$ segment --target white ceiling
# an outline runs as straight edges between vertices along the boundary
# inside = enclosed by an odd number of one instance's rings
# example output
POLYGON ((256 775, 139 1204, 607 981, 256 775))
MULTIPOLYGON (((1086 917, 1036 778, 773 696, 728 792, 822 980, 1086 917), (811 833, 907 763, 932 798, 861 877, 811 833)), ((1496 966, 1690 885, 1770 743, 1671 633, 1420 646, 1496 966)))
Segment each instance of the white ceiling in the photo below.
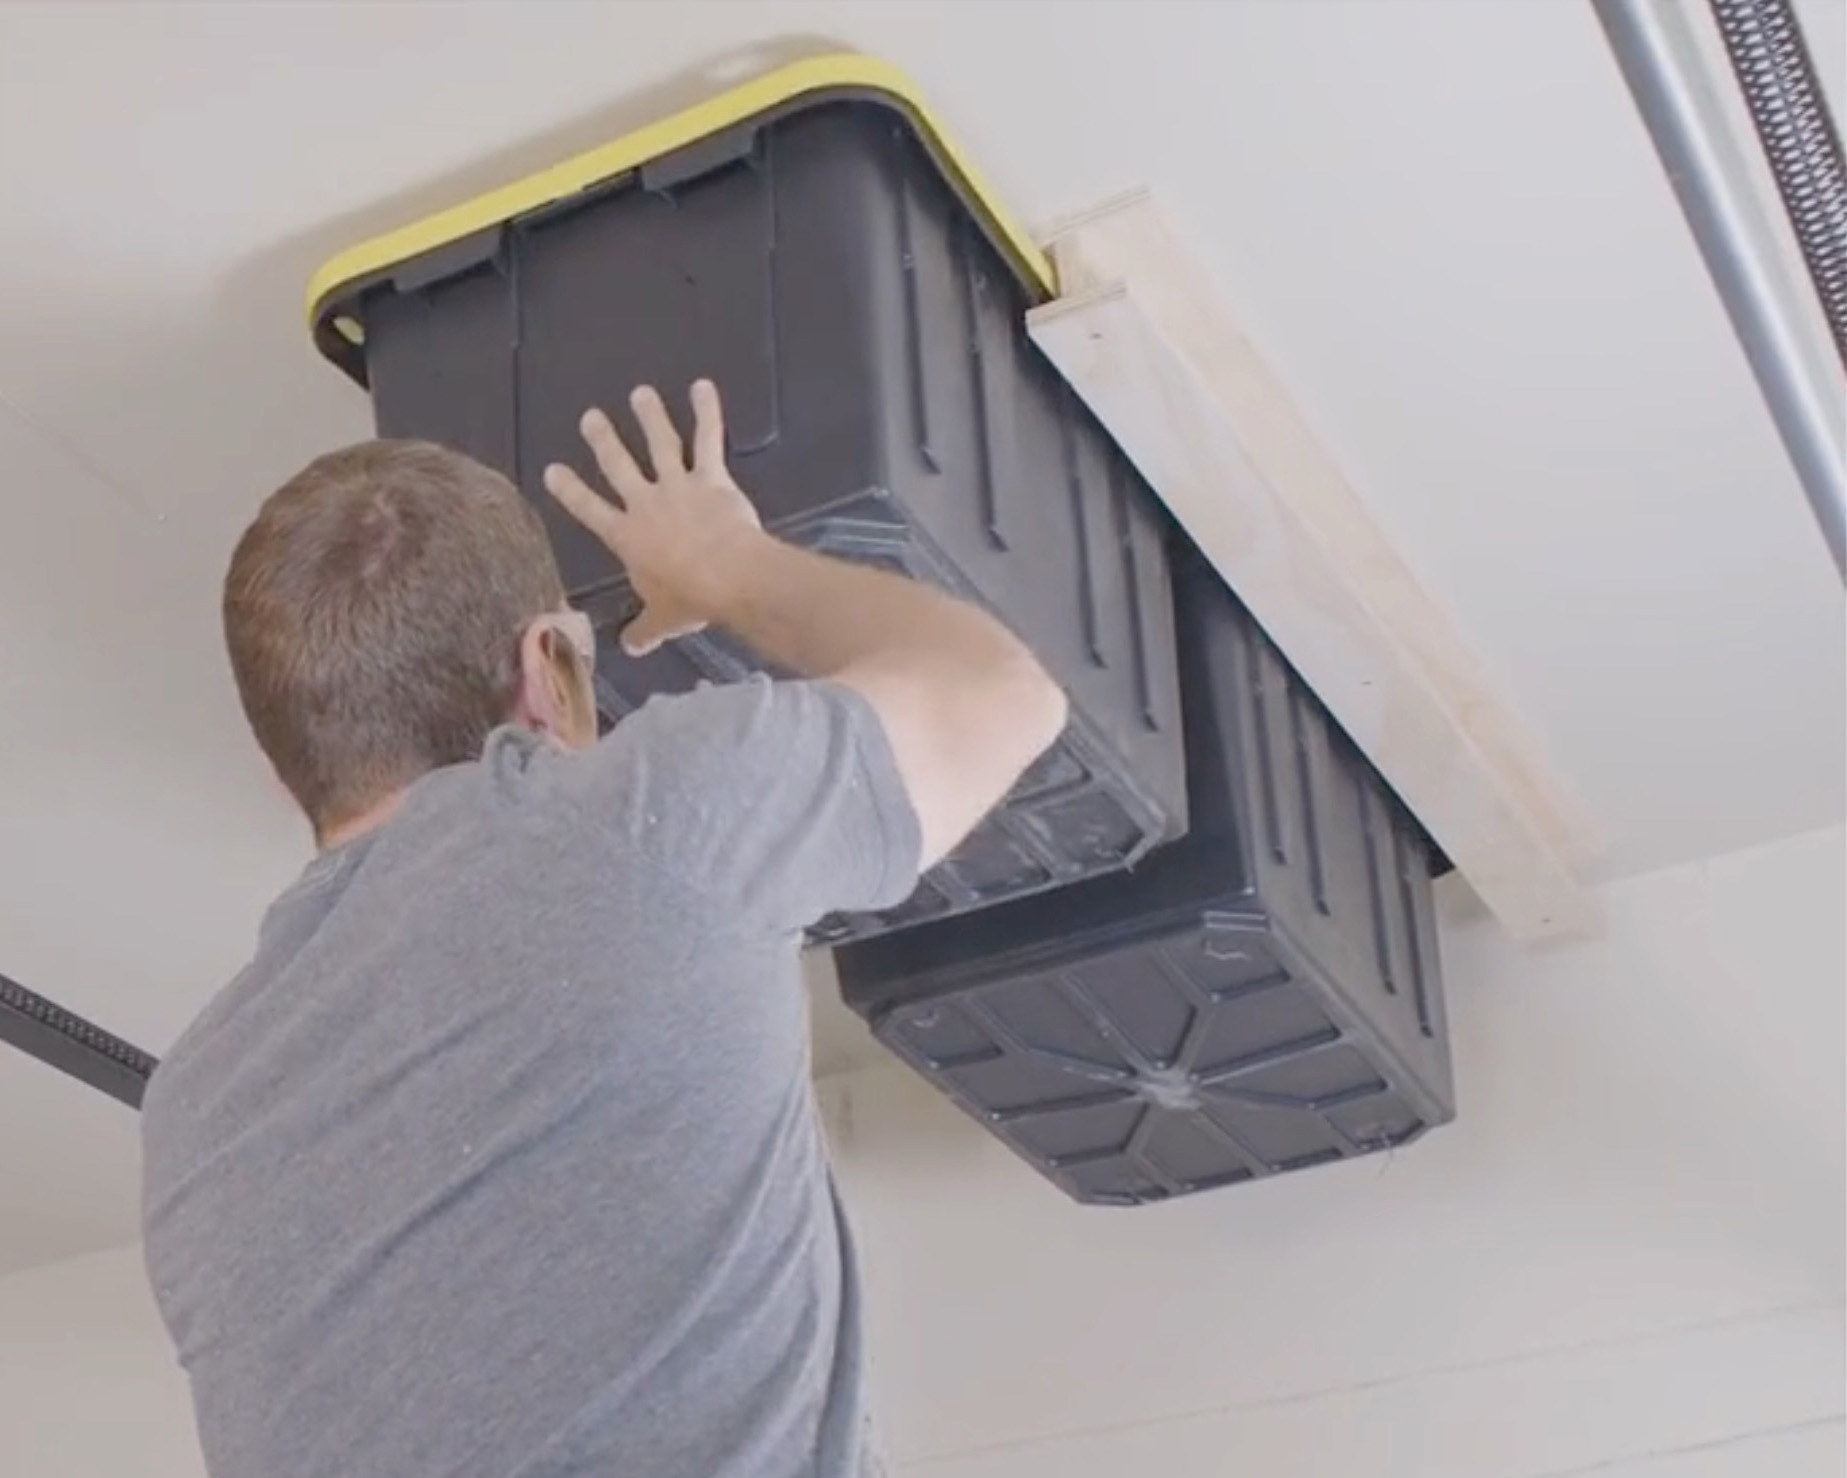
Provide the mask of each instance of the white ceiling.
MULTIPOLYGON (((826 35, 909 69, 1022 216, 1048 221, 1138 182, 1154 186, 1413 567, 1479 650, 1609 844, 1608 873, 1626 874, 1832 823, 1843 815, 1844 651, 1839 588, 1587 5, 1576 0, 1231 0, 989 4, 720 0, 554 5, 0 5, 0 750, 0 969, 158 1050, 241 960, 262 905, 302 861, 305 837, 270 788, 244 733, 218 649, 216 586, 232 540, 260 497, 313 451, 367 434, 365 401, 311 354, 298 315, 305 277, 330 250, 591 140, 624 94, 767 37, 826 35)), ((132 1119, 24 1060, 0 1054, 0 1268, 119 1239, 132 1226, 132 1119)), ((1836 99, 1847 94, 1847 6, 1816 0, 1802 8, 1836 99)))

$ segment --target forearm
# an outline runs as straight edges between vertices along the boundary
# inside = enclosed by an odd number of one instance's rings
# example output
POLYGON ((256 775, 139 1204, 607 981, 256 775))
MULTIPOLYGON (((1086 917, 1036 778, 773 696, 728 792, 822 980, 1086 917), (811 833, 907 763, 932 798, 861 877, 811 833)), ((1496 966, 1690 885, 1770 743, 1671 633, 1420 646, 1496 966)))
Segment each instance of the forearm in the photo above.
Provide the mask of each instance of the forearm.
POLYGON ((813 555, 755 533, 721 562, 724 591, 710 602, 713 618, 777 665, 804 677, 834 679, 868 699, 880 718, 921 824, 924 866, 932 865, 960 842, 1056 737, 1066 721, 1065 696, 1028 649, 999 622, 968 603, 901 576, 813 555))
POLYGON ((975 674, 997 669, 1037 669, 1036 659, 1004 625, 975 607, 918 581, 802 550, 763 533, 740 539, 714 567, 709 605, 715 622, 774 664, 803 677, 828 678, 869 662, 942 664, 975 674))

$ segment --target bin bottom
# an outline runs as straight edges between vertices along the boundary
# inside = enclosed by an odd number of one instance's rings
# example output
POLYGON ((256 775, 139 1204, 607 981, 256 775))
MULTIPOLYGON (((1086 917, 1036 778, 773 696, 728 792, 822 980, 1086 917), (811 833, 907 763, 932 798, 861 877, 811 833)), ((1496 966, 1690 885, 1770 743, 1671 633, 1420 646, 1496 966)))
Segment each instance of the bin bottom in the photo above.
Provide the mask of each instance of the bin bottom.
POLYGON ((1035 975, 1024 962, 995 983, 887 1006, 871 1019, 875 1035, 1075 1199, 1100 1205, 1136 1205, 1404 1145, 1452 1116, 1450 1109, 1380 1063, 1368 1037, 1331 1015, 1300 951, 1264 917, 1204 913, 1177 920, 1125 947, 1035 975))

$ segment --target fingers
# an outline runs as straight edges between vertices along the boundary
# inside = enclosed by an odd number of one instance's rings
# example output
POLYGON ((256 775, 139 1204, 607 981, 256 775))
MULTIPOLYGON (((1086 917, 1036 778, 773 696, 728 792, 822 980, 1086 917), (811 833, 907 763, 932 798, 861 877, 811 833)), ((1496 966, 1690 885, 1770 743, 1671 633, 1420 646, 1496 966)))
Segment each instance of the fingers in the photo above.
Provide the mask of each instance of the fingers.
POLYGON ((717 389, 711 380, 701 379, 694 382, 691 388, 691 401, 694 413, 694 467, 700 471, 721 472, 725 469, 725 435, 722 403, 717 389))
POLYGON ((594 407, 584 413, 579 424, 580 433, 591 450, 605 478, 618 495, 628 499, 639 486, 646 484, 646 478, 609 418, 601 409, 594 407))
POLYGON ((652 386, 640 386, 631 394, 630 405, 642 430, 654 476, 658 482, 669 469, 685 470, 685 452, 679 434, 659 393, 652 386))
POLYGON ((545 468, 543 479, 546 490, 586 529, 613 548, 619 538, 622 515, 619 509, 607 499, 594 491, 575 470, 563 464, 554 463, 545 468))
MULTIPOLYGON (((639 386, 631 393, 630 404, 642 431, 653 476, 643 471, 607 414, 595 407, 585 412, 578 428, 611 486, 625 501, 651 481, 660 481, 664 469, 686 469, 684 445, 662 398, 652 386, 639 386)), ((711 381, 702 379, 693 384, 691 396, 695 417, 695 457, 697 466, 723 470, 725 453, 723 413, 719 393, 711 381)))

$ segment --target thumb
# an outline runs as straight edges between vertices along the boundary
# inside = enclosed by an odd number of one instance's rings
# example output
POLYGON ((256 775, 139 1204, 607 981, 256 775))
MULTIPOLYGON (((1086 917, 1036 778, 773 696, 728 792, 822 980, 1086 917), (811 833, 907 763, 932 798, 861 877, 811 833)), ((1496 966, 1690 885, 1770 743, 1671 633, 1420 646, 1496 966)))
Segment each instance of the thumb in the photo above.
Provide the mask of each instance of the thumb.
POLYGON ((631 657, 643 657, 653 652, 666 642, 701 629, 702 623, 659 603, 650 603, 622 629, 619 640, 623 650, 631 657))

